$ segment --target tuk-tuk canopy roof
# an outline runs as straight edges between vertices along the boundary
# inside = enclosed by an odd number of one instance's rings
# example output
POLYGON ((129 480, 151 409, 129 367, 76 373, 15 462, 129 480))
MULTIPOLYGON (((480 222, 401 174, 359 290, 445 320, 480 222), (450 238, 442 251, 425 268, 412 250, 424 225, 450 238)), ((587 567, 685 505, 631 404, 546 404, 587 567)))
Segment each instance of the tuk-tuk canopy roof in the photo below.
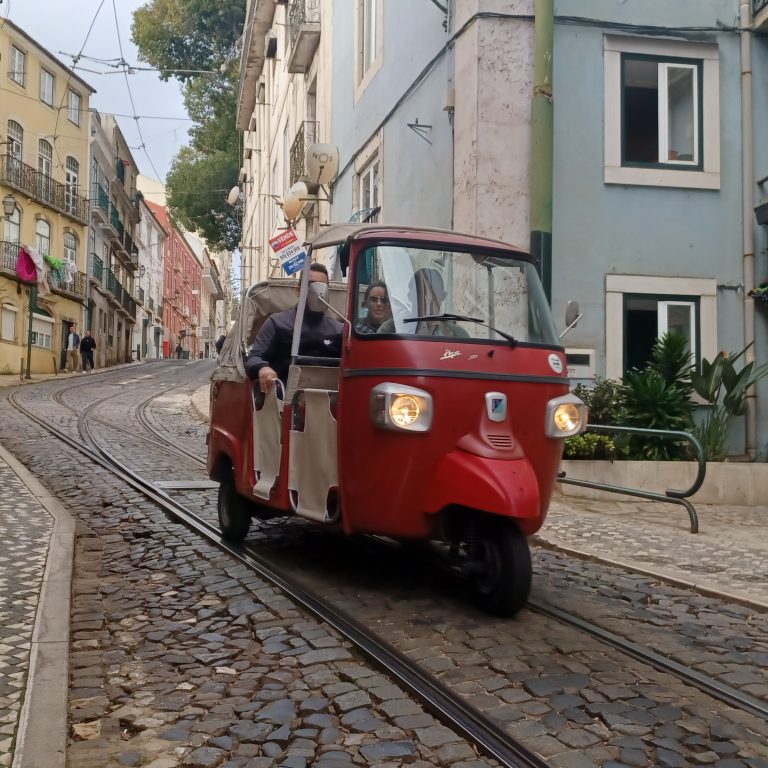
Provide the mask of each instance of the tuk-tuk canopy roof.
POLYGON ((529 261, 531 257, 521 249, 499 240, 441 229, 420 227, 362 223, 342 223, 329 226, 308 241, 314 250, 343 244, 358 239, 390 237, 424 241, 441 240, 454 245, 478 248, 488 248, 507 251, 513 251, 529 261))

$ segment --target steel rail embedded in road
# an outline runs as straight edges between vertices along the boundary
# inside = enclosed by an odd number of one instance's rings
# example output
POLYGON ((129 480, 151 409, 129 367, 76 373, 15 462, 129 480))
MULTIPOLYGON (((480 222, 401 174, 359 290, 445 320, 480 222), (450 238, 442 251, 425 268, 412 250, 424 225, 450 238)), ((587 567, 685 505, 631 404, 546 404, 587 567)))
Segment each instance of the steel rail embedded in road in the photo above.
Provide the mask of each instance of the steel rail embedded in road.
POLYGON ((52 434, 137 490, 168 513, 243 563, 273 584, 300 606, 334 628, 376 666, 388 672, 407 691, 416 698, 439 720, 508 768, 546 768, 547 762, 514 739, 472 707, 386 642, 369 634, 365 628, 345 613, 324 602, 321 598, 292 582, 247 546, 229 544, 223 540, 217 528, 201 519, 147 480, 125 467, 106 450, 96 445, 86 425, 85 430, 94 451, 29 411, 15 400, 14 393, 8 397, 13 406, 52 434))
POLYGON ((575 628, 592 636, 630 656, 659 670, 672 674, 688 684, 729 705, 768 720, 768 703, 737 690, 710 677, 630 641, 616 634, 553 606, 530 599, 526 606, 530 610, 575 628))

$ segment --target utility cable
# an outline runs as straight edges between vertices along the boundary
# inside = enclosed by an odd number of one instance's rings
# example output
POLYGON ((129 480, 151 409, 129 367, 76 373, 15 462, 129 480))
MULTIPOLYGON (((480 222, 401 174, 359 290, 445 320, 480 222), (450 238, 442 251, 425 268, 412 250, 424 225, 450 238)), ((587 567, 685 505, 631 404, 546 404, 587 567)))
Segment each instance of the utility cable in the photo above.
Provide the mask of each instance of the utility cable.
POLYGON ((128 76, 127 67, 124 57, 115 0, 112 0, 113 10, 119 50, 127 89, 129 98, 133 112, 133 116, 139 136, 140 141, 140 145, 157 179, 161 178, 159 173, 147 150, 143 136, 132 93, 128 76))

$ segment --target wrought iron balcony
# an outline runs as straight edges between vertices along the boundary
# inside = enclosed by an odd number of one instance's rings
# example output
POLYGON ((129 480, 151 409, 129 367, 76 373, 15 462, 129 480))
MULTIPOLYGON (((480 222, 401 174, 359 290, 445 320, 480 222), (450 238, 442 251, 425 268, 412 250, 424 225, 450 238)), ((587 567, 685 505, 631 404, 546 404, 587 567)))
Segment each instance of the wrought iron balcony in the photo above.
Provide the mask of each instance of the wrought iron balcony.
POLYGON ((106 191, 101 185, 97 183, 94 190, 95 194, 93 201, 93 212, 108 223, 110 220, 110 203, 108 195, 106 191))
POLYGON ((317 142, 319 130, 319 123, 315 121, 304 121, 300 125, 290 149, 290 184, 294 184, 306 175, 305 164, 306 149, 311 145, 317 142))
POLYGON ((102 283, 104 279, 104 268, 102 259, 94 253, 91 253, 89 257, 88 274, 94 280, 102 283))
POLYGON ((63 269, 51 269, 48 274, 48 283, 52 291, 82 299, 86 298, 87 294, 87 275, 79 270, 72 273, 69 280, 66 279, 67 274, 67 270, 63 269))
POLYGON ((57 182, 47 175, 13 157, 6 155, 0 158, 0 182, 30 196, 34 200, 58 211, 83 224, 87 223, 88 215, 88 203, 87 199, 78 194, 77 188, 57 182))
POLYGON ((288 73, 305 73, 309 68, 318 47, 321 33, 319 0, 294 0, 290 7, 288 24, 291 49, 288 62, 288 73))
POLYGON ((16 277, 16 270, 20 245, 9 241, 0 241, 0 271, 13 274, 16 277))

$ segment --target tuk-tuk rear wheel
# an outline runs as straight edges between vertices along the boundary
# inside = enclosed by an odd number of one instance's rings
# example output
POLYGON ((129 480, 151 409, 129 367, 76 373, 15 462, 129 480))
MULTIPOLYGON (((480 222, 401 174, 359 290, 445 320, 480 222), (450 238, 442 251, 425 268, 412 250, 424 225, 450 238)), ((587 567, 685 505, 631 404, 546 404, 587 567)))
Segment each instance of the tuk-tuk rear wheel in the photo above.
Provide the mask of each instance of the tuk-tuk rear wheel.
POLYGON ((222 535, 225 540, 233 542, 240 542, 244 540, 249 530, 251 523, 251 513, 249 501, 238 493, 234 484, 234 480, 231 475, 220 482, 217 505, 218 519, 222 535))
POLYGON ((530 551, 525 537, 513 521, 504 519, 489 519, 478 525, 474 545, 474 559, 480 567, 475 574, 472 582, 475 599, 479 606, 490 613, 501 616, 512 616, 525 606, 530 593, 532 577, 532 567, 530 551))

